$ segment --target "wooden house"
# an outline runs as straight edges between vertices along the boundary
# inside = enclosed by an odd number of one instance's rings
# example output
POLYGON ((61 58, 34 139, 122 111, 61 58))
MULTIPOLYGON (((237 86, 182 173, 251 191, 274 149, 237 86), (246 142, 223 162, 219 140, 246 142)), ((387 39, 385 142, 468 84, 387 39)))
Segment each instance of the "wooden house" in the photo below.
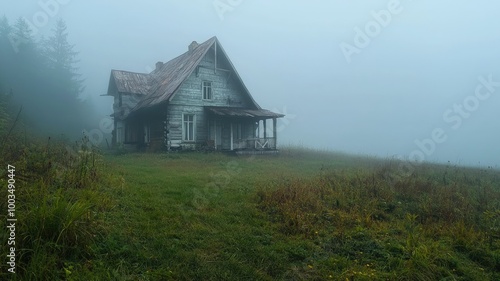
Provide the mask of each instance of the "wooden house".
POLYGON ((153 149, 204 149, 230 151, 236 151, 240 153, 251 153, 257 151, 277 151, 277 118, 285 116, 261 108, 253 98, 216 37, 212 38, 200 44, 194 41, 189 45, 187 52, 167 62, 158 62, 155 69, 150 73, 138 73, 116 70, 111 71, 107 95, 112 96, 114 100, 112 117, 114 118, 113 144, 131 145, 153 149))

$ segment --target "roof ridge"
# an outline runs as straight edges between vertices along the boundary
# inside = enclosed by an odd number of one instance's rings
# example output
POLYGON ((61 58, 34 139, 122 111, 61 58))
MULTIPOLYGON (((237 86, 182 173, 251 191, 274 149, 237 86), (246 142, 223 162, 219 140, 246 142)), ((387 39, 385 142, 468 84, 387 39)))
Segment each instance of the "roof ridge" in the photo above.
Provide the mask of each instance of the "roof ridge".
POLYGON ((121 70, 114 69, 110 70, 113 72, 116 71, 130 73, 134 74, 149 75, 149 73, 133 72, 134 71, 121 70))
MULTIPOLYGON (((188 50, 167 61, 162 64, 161 68, 166 67, 164 66, 171 62, 191 52, 192 51, 188 50)), ((212 36, 212 37, 202 43, 199 43, 197 47, 196 45, 196 49, 202 45, 207 43, 211 40, 217 40, 217 38, 216 36, 212 36)), ((150 74, 151 74, 157 70, 156 67, 154 70, 149 73, 150 74)), ((192 41, 195 42, 197 41, 192 41)))

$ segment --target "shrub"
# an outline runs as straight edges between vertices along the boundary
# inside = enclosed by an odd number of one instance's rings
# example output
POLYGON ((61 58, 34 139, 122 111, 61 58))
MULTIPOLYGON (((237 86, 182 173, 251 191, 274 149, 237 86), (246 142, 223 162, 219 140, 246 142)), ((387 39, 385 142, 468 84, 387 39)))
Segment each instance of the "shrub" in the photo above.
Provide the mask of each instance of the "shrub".
MULTIPOLYGON (((323 169, 315 178, 308 180, 281 178, 260 187, 257 193, 259 206, 278 227, 282 234, 288 237, 301 237, 312 241, 321 247, 325 259, 347 259, 340 275, 343 279, 368 280, 372 278, 407 280, 430 280, 447 278, 456 279, 461 278, 483 280, 491 277, 491 272, 497 271, 499 265, 495 245, 498 235, 499 202, 500 190, 492 187, 498 175, 493 171, 459 168, 452 169, 436 165, 424 165, 416 167, 414 171, 403 176, 397 176, 396 163, 390 162, 370 171, 330 171, 323 169), (482 268, 470 266, 477 264, 482 268), (371 265, 363 267, 362 263, 371 265)), ((335 265, 330 270, 341 270, 335 265)))

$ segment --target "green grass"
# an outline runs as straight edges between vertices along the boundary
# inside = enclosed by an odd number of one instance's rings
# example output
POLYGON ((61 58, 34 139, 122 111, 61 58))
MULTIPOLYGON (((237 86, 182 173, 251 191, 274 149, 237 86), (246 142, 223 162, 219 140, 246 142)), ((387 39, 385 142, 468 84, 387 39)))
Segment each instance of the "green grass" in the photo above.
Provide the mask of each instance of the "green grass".
MULTIPOLYGON (((329 152, 285 147, 278 156, 235 157, 216 153, 183 153, 106 155, 98 166, 99 181, 87 188, 79 186, 62 191, 66 200, 51 204, 54 213, 74 208, 93 215, 88 221, 76 211, 76 218, 39 211, 46 217, 56 217, 65 221, 78 221, 82 228, 69 229, 62 246, 79 248, 79 255, 64 254, 60 260, 44 260, 41 255, 32 255, 32 266, 41 267, 43 262, 52 264, 43 270, 34 268, 25 271, 24 276, 34 279, 30 272, 45 272, 52 268, 51 280, 231 280, 500 280, 500 239, 496 239, 500 229, 500 172, 490 169, 466 168, 428 164, 402 169, 401 162, 329 152), (74 236, 90 229, 96 229, 80 244, 76 243, 74 236)), ((83 167, 76 165, 68 181, 88 185, 80 176, 83 167)), ((56 238, 46 237, 47 241, 60 245, 56 238)), ((56 222, 52 228, 62 232, 58 227, 66 224, 56 222)), ((54 250, 47 249, 51 253, 68 253, 54 250)), ((88 158, 84 167, 92 167, 88 158)))
POLYGON ((119 185, 110 189, 115 206, 106 215, 107 232, 95 246, 91 267, 77 266, 71 276, 78 280, 94 279, 125 280, 404 280, 494 280, 500 278, 499 243, 495 240, 489 245, 489 232, 498 221, 499 173, 493 170, 471 169, 433 165, 417 166, 411 175, 399 176, 396 162, 302 149, 287 149, 278 156, 234 157, 218 154, 178 153, 166 154, 131 154, 106 157, 109 172, 121 176, 119 185), (485 218, 485 211, 493 214, 489 221, 485 218))
MULTIPOLYGON (((103 232, 103 213, 109 210, 109 197, 103 194, 102 184, 109 181, 107 176, 98 171, 103 164, 102 158, 95 150, 87 146, 87 139, 69 146, 60 141, 49 140, 44 142, 32 141, 28 144, 20 143, 18 137, 2 144, 9 148, 2 151, 2 166, 6 168, 8 163, 16 168, 10 180, 15 180, 15 217, 17 221, 15 225, 16 241, 14 246, 16 250, 16 275, 7 272, 6 263, 2 264, 0 275, 1 280, 60 280, 66 275, 65 268, 67 262, 84 260, 92 256, 91 246, 98 240, 97 236, 103 232)), ((0 209, 5 210, 0 215, 0 228, 6 229, 7 217, 7 195, 12 195, 7 188, 7 170, 2 168, 0 180, 1 185, 5 187, 0 190, 0 197, 6 199, 0 201, 0 209)), ((6 242, 9 234, 3 230, 0 234, 0 240, 6 242)), ((2 256, 6 255, 7 247, 2 247, 2 256)))

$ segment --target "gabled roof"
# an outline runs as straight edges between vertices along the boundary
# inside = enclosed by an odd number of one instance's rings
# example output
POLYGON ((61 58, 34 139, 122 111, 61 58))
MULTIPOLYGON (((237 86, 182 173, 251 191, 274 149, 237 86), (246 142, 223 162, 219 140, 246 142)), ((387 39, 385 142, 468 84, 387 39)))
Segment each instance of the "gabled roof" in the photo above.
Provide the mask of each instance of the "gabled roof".
POLYGON ((194 49, 183 54, 163 64, 161 68, 157 69, 150 74, 151 78, 150 83, 151 87, 147 96, 139 102, 134 110, 145 108, 155 105, 168 100, 172 97, 181 84, 191 75, 210 48, 215 42, 217 38, 213 37, 200 45, 199 45, 194 49))
POLYGON ((255 101, 248 90, 216 37, 213 37, 208 40, 198 45, 194 48, 158 67, 149 74, 135 73, 123 71, 113 70, 110 79, 110 88, 111 90, 113 80, 116 85, 118 92, 141 94, 145 95, 131 111, 132 112, 151 107, 171 100, 181 85, 196 69, 203 58, 212 47, 216 48, 218 55, 224 56, 242 87, 256 109, 260 109, 260 107, 255 101))

